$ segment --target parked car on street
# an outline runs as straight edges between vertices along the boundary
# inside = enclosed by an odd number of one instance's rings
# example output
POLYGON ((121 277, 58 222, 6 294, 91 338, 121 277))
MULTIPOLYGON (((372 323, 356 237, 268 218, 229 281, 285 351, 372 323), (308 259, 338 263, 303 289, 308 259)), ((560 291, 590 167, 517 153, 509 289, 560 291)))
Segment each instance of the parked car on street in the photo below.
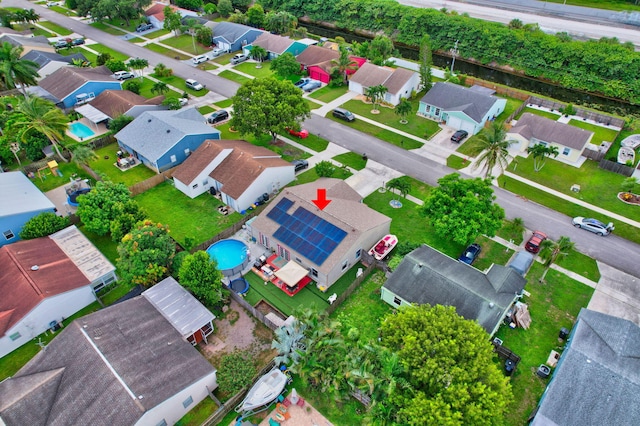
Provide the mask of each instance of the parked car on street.
POLYGON ((308 130, 304 129, 298 130, 292 129, 288 129, 289 134, 296 137, 303 139, 307 138, 309 135, 309 134, 308 130))
POLYGON ((113 77, 118 80, 126 80, 134 77, 133 73, 132 73, 128 71, 118 71, 113 74, 113 77))
POLYGON ((294 165, 294 171, 297 172, 306 169, 308 166, 309 165, 307 160, 300 159, 298 160, 294 160, 290 163, 294 165))
POLYGON ((192 62, 197 65, 198 64, 208 61, 209 57, 208 59, 207 55, 199 55, 192 58, 192 62))
POLYGON ((323 84, 319 81, 315 80, 310 80, 308 83, 301 87, 301 89, 305 92, 311 92, 316 89, 321 87, 322 85, 323 84))
POLYGON ((244 54, 237 54, 230 59, 231 64, 235 65, 245 61, 248 60, 248 56, 244 54))
POLYGON ((211 52, 211 57, 217 57, 227 52, 223 49, 219 48, 214 48, 211 52))
POLYGON ((547 235, 540 231, 534 231, 532 235, 525 245, 525 250, 535 254, 539 252, 542 242, 547 239, 547 235))
POLYGON ((294 83, 294 86, 300 88, 309 83, 312 80, 309 78, 303 78, 294 83))
POLYGON ((229 114, 227 110, 222 109, 214 112, 207 118, 207 122, 210 124, 215 124, 223 121, 229 119, 229 114))
POLYGON ((71 44, 75 46, 80 45, 86 44, 85 43, 85 39, 83 38, 75 38, 77 39, 73 39, 71 44))
POLYGON ((575 227, 584 229, 597 234, 601 236, 609 235, 614 229, 614 224, 610 221, 607 225, 598 220, 591 218, 580 217, 576 217, 571 221, 575 227))
POLYGON ((54 1, 48 1, 46 4, 47 8, 48 7, 58 6, 59 3, 54 1))
POLYGON ((69 38, 65 39, 61 39, 55 42, 53 47, 57 49, 69 47, 72 43, 73 40, 69 38))
POLYGON ((463 253, 462 253, 458 259, 461 262, 471 265, 476 259, 480 253, 482 249, 479 244, 474 243, 467 247, 463 253))
POLYGON ((468 132, 464 130, 457 130, 452 136, 450 141, 458 143, 468 136, 468 132))
POLYGON ((354 121, 355 120, 355 116, 349 111, 345 109, 341 108, 336 108, 332 110, 332 115, 337 118, 350 122, 354 121))
POLYGON ((136 32, 143 32, 154 28, 153 24, 149 23, 142 23, 136 27, 136 32))
POLYGON ((185 81, 186 87, 198 91, 203 89, 205 87, 194 79, 188 79, 186 80, 185 81))

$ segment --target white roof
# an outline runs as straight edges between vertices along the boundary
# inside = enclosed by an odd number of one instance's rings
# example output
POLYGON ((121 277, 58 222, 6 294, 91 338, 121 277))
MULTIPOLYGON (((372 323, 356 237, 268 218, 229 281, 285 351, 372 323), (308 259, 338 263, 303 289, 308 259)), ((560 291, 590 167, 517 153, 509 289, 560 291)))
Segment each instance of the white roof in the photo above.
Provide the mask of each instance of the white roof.
POLYGON ((142 294, 172 325, 185 339, 216 318, 211 312, 188 292, 172 277, 168 277, 144 292, 142 294))
POLYGON ((304 39, 296 40, 296 41, 300 43, 304 44, 308 46, 312 45, 316 45, 318 44, 318 40, 313 39, 309 38, 302 38, 304 39))
POLYGON ((91 242, 88 238, 77 229, 74 224, 49 236, 58 246, 73 262, 87 278, 92 282, 114 271, 115 267, 110 262, 91 242))
POLYGON ((295 286, 298 282, 308 274, 308 271, 300 265, 294 261, 289 261, 284 267, 275 272, 275 275, 289 286, 291 287, 295 286))
POLYGON ((0 192, 3 200, 0 204, 0 217, 14 215, 29 212, 36 212, 55 209, 55 205, 21 172, 8 172, 4 173, 0 173, 0 192))
POLYGON ((94 123, 99 123, 106 120, 108 120, 112 117, 110 117, 91 105, 87 104, 75 108, 75 111, 81 114, 89 120, 94 123))

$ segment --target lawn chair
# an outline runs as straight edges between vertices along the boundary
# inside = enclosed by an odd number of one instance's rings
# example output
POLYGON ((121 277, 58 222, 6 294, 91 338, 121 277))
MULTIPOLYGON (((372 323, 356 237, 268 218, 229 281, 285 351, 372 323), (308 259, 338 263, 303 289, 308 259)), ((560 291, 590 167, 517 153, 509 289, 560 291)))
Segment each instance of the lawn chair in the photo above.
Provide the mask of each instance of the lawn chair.
POLYGON ((290 399, 287 396, 282 402, 282 403, 285 407, 289 407, 292 403, 290 399))
POLYGON ((296 405, 300 407, 304 407, 305 401, 302 397, 299 397, 297 402, 296 405))

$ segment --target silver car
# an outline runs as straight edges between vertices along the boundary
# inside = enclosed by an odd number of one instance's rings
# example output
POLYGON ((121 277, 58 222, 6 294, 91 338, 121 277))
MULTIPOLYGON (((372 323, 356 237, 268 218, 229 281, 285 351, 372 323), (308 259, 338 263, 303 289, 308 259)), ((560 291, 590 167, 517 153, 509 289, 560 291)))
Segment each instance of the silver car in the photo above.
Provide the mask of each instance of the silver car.
POLYGON ((597 234, 598 235, 603 236, 608 235, 614 230, 614 226, 612 222, 605 224, 598 220, 591 218, 580 217, 576 217, 571 221, 575 227, 581 228, 597 234))

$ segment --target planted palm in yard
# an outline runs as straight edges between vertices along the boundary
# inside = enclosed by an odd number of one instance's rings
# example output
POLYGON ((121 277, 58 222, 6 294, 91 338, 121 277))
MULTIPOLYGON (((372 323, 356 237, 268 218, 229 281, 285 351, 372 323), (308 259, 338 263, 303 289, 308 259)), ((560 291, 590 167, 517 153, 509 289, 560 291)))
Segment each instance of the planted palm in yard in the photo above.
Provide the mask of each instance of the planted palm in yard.
POLYGON ((485 178, 489 177, 494 167, 498 166, 502 173, 508 165, 510 157, 508 149, 515 141, 510 140, 506 140, 506 130, 502 124, 494 121, 490 129, 482 132, 478 135, 472 148, 472 155, 479 155, 476 163, 474 169, 478 168, 482 164, 485 171, 485 178))

